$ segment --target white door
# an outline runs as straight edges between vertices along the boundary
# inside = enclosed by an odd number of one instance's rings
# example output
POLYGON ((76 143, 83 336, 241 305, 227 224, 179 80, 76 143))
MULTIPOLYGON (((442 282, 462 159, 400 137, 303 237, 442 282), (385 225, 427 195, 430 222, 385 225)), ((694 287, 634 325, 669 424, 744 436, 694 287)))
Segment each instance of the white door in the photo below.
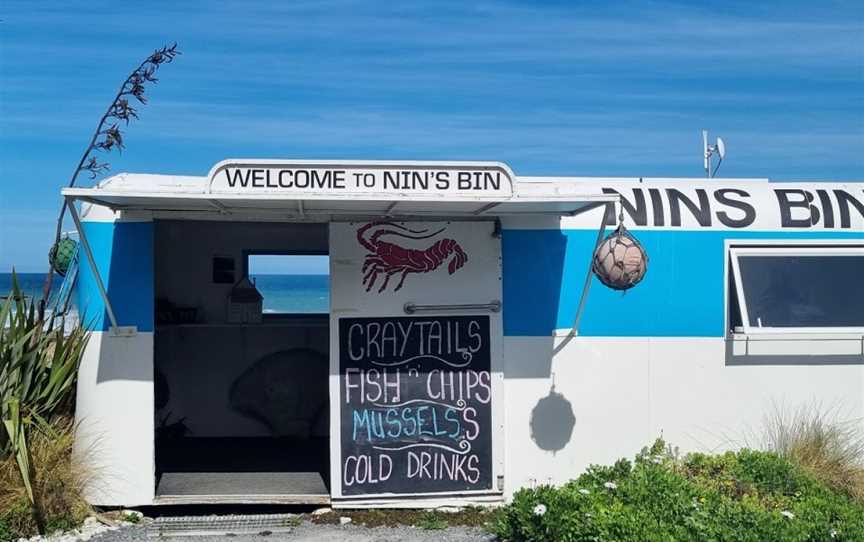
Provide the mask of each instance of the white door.
POLYGON ((499 479, 503 474, 501 268, 501 247, 493 221, 377 222, 330 223, 331 301, 331 482, 333 500, 388 498, 411 495, 475 497, 501 493, 499 479))

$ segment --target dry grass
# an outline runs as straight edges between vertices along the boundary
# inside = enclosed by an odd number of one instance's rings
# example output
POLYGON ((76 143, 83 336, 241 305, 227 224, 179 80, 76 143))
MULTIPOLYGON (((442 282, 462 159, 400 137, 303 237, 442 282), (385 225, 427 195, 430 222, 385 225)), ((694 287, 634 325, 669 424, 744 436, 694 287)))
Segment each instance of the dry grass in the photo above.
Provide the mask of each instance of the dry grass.
POLYGON ((351 518, 353 524, 369 527, 382 527, 415 526, 425 530, 439 530, 451 526, 482 527, 486 525, 496 517, 498 509, 480 507, 467 507, 460 510, 447 512, 436 510, 404 509, 380 509, 336 510, 323 514, 306 516, 314 524, 339 524, 341 516, 351 518))
MULTIPOLYGON (((30 448, 33 466, 35 471, 34 492, 43 509, 49 531, 77 527, 91 511, 83 497, 83 490, 91 474, 86 462, 81 460, 71 461, 76 424, 69 418, 60 418, 52 423, 50 427, 43 430, 34 430, 30 436, 30 448)), ((0 522, 5 523, 5 528, 19 536, 28 536, 38 533, 28 505, 28 501, 14 457, 0 458, 0 522)))
POLYGON ((842 420, 837 408, 826 409, 819 403, 790 410, 777 407, 766 417, 764 429, 764 447, 777 453, 824 483, 857 499, 864 501, 864 419, 842 420))

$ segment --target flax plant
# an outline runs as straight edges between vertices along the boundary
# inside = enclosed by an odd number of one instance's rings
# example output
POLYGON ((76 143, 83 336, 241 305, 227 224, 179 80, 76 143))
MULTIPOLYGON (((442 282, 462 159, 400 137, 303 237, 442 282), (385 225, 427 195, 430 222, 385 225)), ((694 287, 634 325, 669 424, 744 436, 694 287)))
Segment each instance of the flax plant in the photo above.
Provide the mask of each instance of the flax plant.
POLYGON ((35 468, 28 443, 34 432, 48 430, 52 419, 64 410, 71 398, 79 364, 89 337, 88 330, 79 324, 70 330, 64 330, 65 321, 52 315, 46 322, 36 318, 35 302, 24 299, 14 271, 12 290, 0 309, 0 423, 0 457, 14 457, 36 523, 40 532, 44 533, 45 521, 40 500, 33 489, 35 468))
MULTIPOLYGON (((110 169, 110 164, 99 160, 95 154, 98 150, 106 153, 116 150, 120 153, 125 146, 122 127, 128 126, 132 120, 138 119, 138 110, 133 103, 144 105, 148 102, 145 93, 147 84, 155 85, 158 81, 156 74, 161 66, 172 62, 180 53, 176 43, 156 50, 137 66, 122 83, 110 105, 100 119, 94 132, 70 179, 68 186, 73 187, 81 173, 86 172, 93 180, 110 169)), ((53 263, 49 267, 43 287, 42 299, 39 308, 39 319, 43 318, 46 305, 51 291, 54 270, 53 263)), ((53 260, 53 252, 59 242, 67 204, 64 199, 57 221, 54 242, 48 261, 53 260)))

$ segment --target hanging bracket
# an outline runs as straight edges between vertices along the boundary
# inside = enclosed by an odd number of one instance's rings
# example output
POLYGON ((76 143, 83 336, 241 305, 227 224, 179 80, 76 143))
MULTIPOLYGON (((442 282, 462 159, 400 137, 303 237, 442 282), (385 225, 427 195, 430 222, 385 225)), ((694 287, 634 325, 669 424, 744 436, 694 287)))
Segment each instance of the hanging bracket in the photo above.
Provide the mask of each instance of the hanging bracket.
POLYGON ((584 284, 578 307, 575 315, 572 327, 566 336, 572 337, 577 335, 591 285, 593 272, 592 267, 594 254, 601 243, 604 237, 609 216, 613 217, 613 225, 614 219, 615 202, 604 203, 604 211, 601 215, 601 223, 598 229, 598 233, 595 244, 592 248, 590 256, 591 258, 587 270, 584 284))

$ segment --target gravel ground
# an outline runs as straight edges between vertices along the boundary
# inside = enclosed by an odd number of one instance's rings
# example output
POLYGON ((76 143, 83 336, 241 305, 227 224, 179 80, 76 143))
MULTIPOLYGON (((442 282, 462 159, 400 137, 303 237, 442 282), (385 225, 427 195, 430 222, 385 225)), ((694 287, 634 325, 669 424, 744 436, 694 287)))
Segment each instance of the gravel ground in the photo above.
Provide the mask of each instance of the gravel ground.
MULTIPOLYGON (((450 542, 491 542, 496 539, 481 529, 462 527, 451 527, 441 530, 426 530, 404 526, 396 527, 382 527, 370 528, 353 525, 321 525, 305 521, 289 532, 275 533, 265 536, 258 535, 171 537, 163 539, 175 542, 266 542, 298 541, 321 542, 450 542)), ((156 538, 148 538, 145 525, 128 526, 92 537, 91 542, 154 542, 156 538)))

